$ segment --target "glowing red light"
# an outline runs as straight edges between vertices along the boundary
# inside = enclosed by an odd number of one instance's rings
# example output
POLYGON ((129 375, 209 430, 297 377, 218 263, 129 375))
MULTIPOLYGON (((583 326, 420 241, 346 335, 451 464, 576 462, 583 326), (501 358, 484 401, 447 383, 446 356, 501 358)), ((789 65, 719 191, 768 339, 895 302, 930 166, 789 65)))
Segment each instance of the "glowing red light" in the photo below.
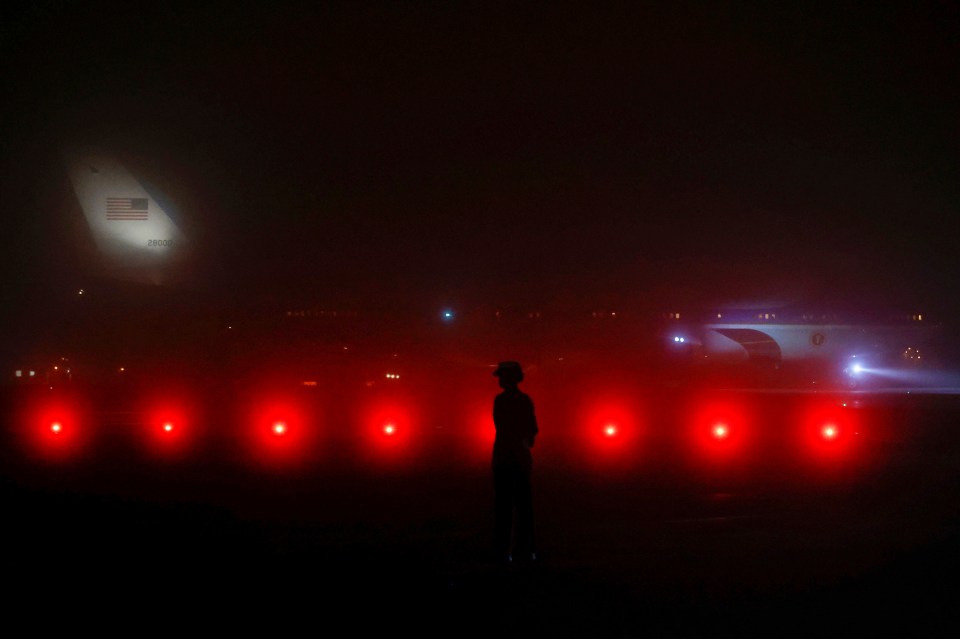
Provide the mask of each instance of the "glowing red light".
POLYGON ((415 456, 419 447, 417 419, 406 400, 388 399, 381 403, 377 402, 366 409, 363 418, 365 437, 364 453, 371 456, 371 462, 378 464, 405 464, 415 456))
POLYGON ((810 461, 822 466, 823 470, 833 469, 830 473, 843 467, 847 471, 865 461, 856 436, 861 429, 859 421, 860 417, 857 411, 851 411, 835 401, 824 400, 804 406, 803 428, 797 432, 802 439, 810 456, 810 461))
POLYGON ((33 424, 28 430, 24 431, 25 443, 29 448, 29 452, 49 461, 65 461, 80 454, 89 435, 84 422, 83 408, 71 399, 56 399, 49 403, 28 408, 34 414, 28 418, 33 424))
POLYGON ((618 392, 609 391, 601 393, 591 394, 590 400, 577 407, 577 418, 582 426, 580 434, 582 438, 582 446, 578 446, 574 454, 587 464, 605 472, 615 467, 620 468, 634 460, 639 441, 638 432, 637 407, 629 400, 625 400, 618 392))
POLYGON ((247 444, 253 462, 275 470, 298 466, 314 454, 312 444, 314 437, 314 425, 311 415, 300 402, 283 396, 259 398, 254 406, 250 406, 249 437, 247 444))
POLYGON ((712 471, 722 468, 735 469, 753 457, 750 450, 755 444, 753 436, 754 431, 753 418, 746 406, 735 399, 708 397, 693 401, 694 409, 689 427, 692 461, 698 465, 703 464, 712 471))
POLYGON ((191 404, 182 394, 165 390, 148 400, 148 406, 145 412, 145 431, 142 443, 150 454, 170 459, 187 455, 197 440, 198 426, 191 404))

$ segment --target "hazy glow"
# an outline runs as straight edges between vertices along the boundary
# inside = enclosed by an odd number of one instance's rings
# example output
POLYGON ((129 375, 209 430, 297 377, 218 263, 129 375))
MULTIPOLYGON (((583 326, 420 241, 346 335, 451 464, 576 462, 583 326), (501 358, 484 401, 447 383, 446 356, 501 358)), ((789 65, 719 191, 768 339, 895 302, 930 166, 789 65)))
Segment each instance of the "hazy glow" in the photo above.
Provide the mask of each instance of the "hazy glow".
POLYGON ((105 266, 113 276, 123 279, 157 284, 162 282, 164 273, 174 257, 184 250, 185 238, 169 214, 132 173, 115 158, 94 150, 65 151, 69 175, 76 196, 105 266), (114 210, 110 206, 125 203, 135 211, 114 210))
POLYGON ((835 439, 838 434, 838 428, 834 425, 830 424, 823 427, 821 432, 824 438, 830 440, 835 439))
POLYGON ((405 464, 413 461, 424 442, 416 414, 412 404, 400 398, 384 398, 367 404, 362 410, 362 419, 364 426, 363 454, 367 457, 367 462, 375 466, 391 466, 395 464, 405 464))
MULTIPOLYGON (((583 403, 577 410, 577 420, 580 425, 577 442, 570 448, 571 460, 585 464, 597 472, 605 474, 613 471, 622 472, 640 462, 644 429, 642 421, 642 411, 631 394, 633 389, 626 387, 622 389, 607 389, 600 391, 589 392, 589 401, 583 403)), ((552 438, 544 437, 545 445, 551 445, 552 438)))
POLYGON ((739 463, 750 459, 756 452, 753 434, 755 426, 749 402, 741 402, 724 398, 706 397, 693 400, 693 411, 689 428, 692 460, 698 464, 720 464, 730 468, 736 468, 739 463))
POLYGON ((84 419, 82 407, 74 400, 56 399, 47 399, 29 410, 34 415, 29 419, 36 425, 24 434, 29 438, 27 443, 34 453, 49 461, 62 461, 76 456, 84 446, 84 441, 89 433, 83 426, 84 419))
POLYGON ((272 429, 275 434, 280 435, 284 434, 286 431, 286 425, 282 422, 277 422, 273 425, 272 429))

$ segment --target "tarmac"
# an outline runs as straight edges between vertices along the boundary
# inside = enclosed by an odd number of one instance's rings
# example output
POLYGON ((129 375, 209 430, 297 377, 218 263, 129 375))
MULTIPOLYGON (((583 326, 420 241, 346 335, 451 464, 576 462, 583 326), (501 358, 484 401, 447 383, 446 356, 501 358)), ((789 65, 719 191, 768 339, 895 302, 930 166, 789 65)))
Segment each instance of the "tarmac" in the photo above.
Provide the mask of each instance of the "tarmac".
POLYGON ((894 631, 936 636, 957 633, 960 592, 954 577, 960 567, 960 414, 951 402, 921 400, 908 406, 881 403, 864 410, 872 421, 885 416, 887 425, 866 456, 828 473, 779 456, 735 470, 693 468, 676 455, 642 467, 632 463, 584 465, 548 446, 536 452, 535 493, 538 557, 533 564, 505 564, 490 555, 493 485, 483 459, 387 467, 350 460, 286 471, 245 466, 231 456, 154 462, 113 448, 70 464, 36 463, 6 446, 0 488, 6 508, 3 538, 7 613, 42 628, 79 628, 128 633, 156 630, 374 632, 572 636, 844 635, 894 631))

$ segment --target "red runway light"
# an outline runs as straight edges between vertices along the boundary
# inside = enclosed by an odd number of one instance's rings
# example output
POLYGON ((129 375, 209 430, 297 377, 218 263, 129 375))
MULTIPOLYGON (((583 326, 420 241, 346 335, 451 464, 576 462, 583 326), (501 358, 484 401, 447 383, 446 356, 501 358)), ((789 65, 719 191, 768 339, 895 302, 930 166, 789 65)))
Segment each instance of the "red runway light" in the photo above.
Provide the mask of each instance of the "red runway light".
POLYGON ((612 391, 590 396, 589 400, 576 407, 577 441, 571 450, 571 458, 590 467, 592 471, 606 474, 623 471, 637 462, 641 447, 643 433, 639 409, 634 399, 612 391))
POLYGON ((363 454, 369 456, 371 462, 377 465, 406 464, 415 457, 422 442, 417 440, 421 432, 417 417, 410 403, 402 399, 389 398, 366 408, 362 417, 364 436, 361 444, 364 448, 363 454))
POLYGON ((24 431, 24 443, 30 452, 47 461, 62 462, 79 456, 89 437, 85 412, 77 402, 71 398, 57 398, 31 408, 25 417, 30 427, 24 431))
POLYGON ((172 397, 166 394, 151 398, 145 413, 145 430, 142 443, 150 455, 171 459, 186 455, 196 441, 198 424, 195 411, 189 402, 180 397, 172 397))
POLYGON ((859 456, 857 437, 859 429, 857 413, 829 403, 817 403, 806 408, 801 434, 802 438, 811 460, 820 463, 840 463, 850 469, 859 456))
POLYGON ((484 465, 489 464, 489 458, 496 433, 490 410, 491 400, 484 398, 473 402, 468 410, 469 418, 468 422, 469 426, 460 444, 463 453, 469 456, 471 462, 484 465))
POLYGON ((690 440, 697 463, 720 464, 729 464, 742 463, 749 459, 749 452, 752 447, 753 418, 748 409, 739 402, 723 398, 708 398, 697 401, 690 426, 690 440))
POLYGON ((310 409, 300 402, 284 397, 269 397, 259 400, 251 409, 247 442, 253 462, 277 469, 299 467, 314 455, 313 445, 317 431, 310 409))

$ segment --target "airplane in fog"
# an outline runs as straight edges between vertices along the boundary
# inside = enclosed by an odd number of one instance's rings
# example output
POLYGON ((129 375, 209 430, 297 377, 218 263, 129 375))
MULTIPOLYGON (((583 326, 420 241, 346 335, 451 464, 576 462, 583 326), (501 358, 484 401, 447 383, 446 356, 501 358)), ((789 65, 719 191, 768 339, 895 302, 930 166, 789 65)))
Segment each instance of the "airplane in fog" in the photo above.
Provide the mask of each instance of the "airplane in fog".
POLYGON ((187 255, 188 248, 186 238, 173 217, 172 207, 161 194, 150 189, 113 155, 99 150, 69 150, 63 153, 72 187, 96 246, 102 271, 106 278, 138 283, 159 285, 167 283, 178 266, 187 255))
MULTIPOLYGON (((172 369, 171 355, 195 344, 194 351, 211 342, 211 319, 217 316, 208 292, 201 290, 192 247, 182 227, 172 200, 148 181, 149 172, 132 169, 113 152, 90 147, 64 149, 61 155, 66 171, 65 189, 71 189, 76 204, 71 203, 69 213, 83 224, 68 224, 73 233, 69 239, 76 251, 70 250, 69 295, 54 292, 47 303, 54 312, 39 314, 28 330, 36 336, 20 340, 11 356, 16 383, 58 385, 88 381, 92 378, 114 380, 152 371, 172 369)), ((183 358, 184 365, 203 358, 183 358)))
POLYGON ((774 385, 802 382, 850 388, 919 384, 928 385, 930 375, 923 372, 940 363, 938 338, 941 334, 940 325, 921 313, 905 313, 879 318, 850 317, 830 312, 805 312, 782 306, 778 308, 762 307, 725 309, 702 315, 700 321, 681 321, 678 312, 664 339, 677 356, 696 366, 723 374, 745 370, 755 380, 764 380, 774 385))
POLYGON ((315 385, 343 372, 345 361, 362 372, 362 382, 398 386, 399 373, 438 364, 479 371, 506 351, 530 364, 530 370, 588 372, 594 367, 643 370, 648 379, 666 379, 686 369, 716 384, 745 383, 756 386, 861 388, 879 384, 935 385, 925 374, 940 357, 940 325, 919 313, 890 317, 845 317, 833 312, 810 312, 797 306, 744 304, 707 311, 660 313, 652 307, 668 303, 637 295, 644 302, 614 311, 585 308, 504 309, 493 306, 478 308, 407 309, 403 315, 339 309, 309 301, 273 300, 229 307, 205 292, 189 293, 176 284, 192 254, 171 202, 108 152, 88 149, 64 152, 70 182, 97 251, 100 294, 78 291, 85 303, 70 308, 71 331, 57 341, 54 365, 64 356, 79 362, 103 360, 110 375, 130 377, 130 369, 172 372, 171 354, 178 354, 181 368, 196 374, 209 365, 215 378, 244 371, 285 371, 294 382, 315 385))

